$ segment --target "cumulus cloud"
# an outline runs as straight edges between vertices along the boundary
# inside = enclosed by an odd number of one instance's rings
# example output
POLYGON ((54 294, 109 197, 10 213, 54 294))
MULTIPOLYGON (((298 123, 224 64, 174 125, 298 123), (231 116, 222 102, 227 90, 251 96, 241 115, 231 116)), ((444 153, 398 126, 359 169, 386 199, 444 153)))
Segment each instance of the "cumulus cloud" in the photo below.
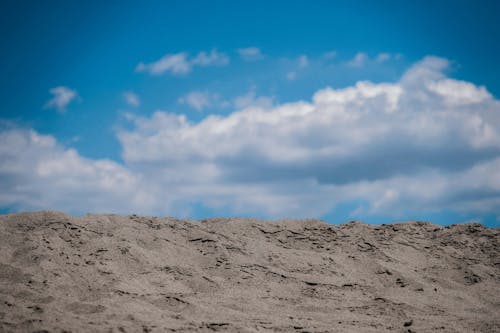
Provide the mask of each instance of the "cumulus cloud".
POLYGON ((161 75, 167 72, 176 75, 184 75, 190 73, 194 65, 203 67, 212 66, 223 66, 229 64, 229 57, 223 53, 218 52, 215 48, 209 52, 202 51, 198 53, 196 57, 190 58, 188 53, 184 52, 173 54, 167 54, 158 60, 150 63, 146 63, 140 62, 136 67, 136 72, 145 72, 154 75, 161 75))
POLYGON ((124 204, 136 209, 147 207, 150 194, 141 192, 140 185, 140 175, 132 173, 124 167, 109 160, 94 160, 83 158, 73 149, 67 149, 63 147, 51 136, 42 135, 32 130, 11 128, 0 132, 0 182, 2 186, 0 193, 0 202, 3 207, 14 207, 18 210, 27 210, 47 208, 55 208, 73 212, 84 213, 88 210, 105 212, 112 211, 124 211, 124 204))
POLYGON ((241 48, 237 50, 241 58, 245 61, 254 61, 259 60, 263 58, 263 55, 260 49, 256 47, 248 47, 246 48, 241 48))
POLYGON ((68 105, 74 100, 79 97, 76 90, 63 86, 59 86, 48 90, 54 97, 48 101, 44 106, 44 108, 55 108, 58 112, 63 113, 65 112, 68 105))
POLYGON ((140 99, 138 95, 133 92, 129 91, 126 92, 122 94, 125 101, 129 106, 136 107, 140 106, 140 99))
MULTIPOLYGON (((393 209, 410 206, 415 209, 427 207, 437 200, 458 209, 463 203, 459 199, 466 196, 473 181, 464 181, 474 168, 496 165, 500 156, 500 122, 499 103, 485 89, 466 82, 449 79, 443 74, 448 62, 444 59, 429 57, 416 64, 405 73, 398 83, 383 83, 359 82, 354 86, 342 89, 327 88, 317 92, 310 102, 299 102, 273 106, 250 107, 224 117, 211 115, 198 123, 191 123, 184 117, 158 111, 151 119, 143 118, 135 120, 136 128, 130 132, 122 131, 119 136, 124 149, 124 159, 133 164, 158 165, 191 165, 193 160, 201 167, 211 171, 209 178, 221 188, 259 187, 269 196, 276 196, 282 204, 288 198, 297 205, 297 212, 315 207, 323 213, 342 200, 369 200, 372 210, 393 209), (288 188, 296 184, 296 191, 304 194, 284 194, 284 183, 288 188), (300 206, 298 197, 310 197, 300 206), (465 179, 459 184, 454 184, 452 179, 465 179)), ((274 201, 270 200, 264 209, 277 210, 274 201)), ((482 177, 485 186, 493 175, 485 173, 482 177)), ((488 193, 494 193, 500 189, 495 185, 488 193)), ((494 200, 486 209, 493 209, 494 200)))
POLYGON ((470 213, 475 212, 497 214, 500 201, 500 102, 483 87, 446 77, 448 60, 429 56, 407 70, 397 83, 375 83, 364 81, 343 89, 326 88, 316 92, 310 100, 283 104, 263 103, 242 103, 236 112, 225 115, 210 115, 198 122, 191 122, 183 115, 159 111, 148 117, 130 116, 131 128, 118 130, 118 138, 122 146, 123 166, 109 161, 95 161, 82 158, 76 152, 59 147, 54 139, 31 132, 22 134, 1 134, 0 170, 4 184, 0 201, 4 205, 20 205, 65 207, 69 185, 74 196, 103 191, 102 198, 111 207, 121 206, 128 213, 132 207, 157 213, 189 214, 189 209, 200 203, 211 209, 273 217, 295 216, 321 216, 345 202, 364 202, 353 209, 352 214, 399 214, 437 211, 443 209, 470 213), (44 198, 45 176, 57 186, 50 194, 51 202, 44 198), (108 169, 111 175, 122 175, 124 185, 113 183, 105 186, 108 169), (80 190, 75 186, 93 176, 80 190))

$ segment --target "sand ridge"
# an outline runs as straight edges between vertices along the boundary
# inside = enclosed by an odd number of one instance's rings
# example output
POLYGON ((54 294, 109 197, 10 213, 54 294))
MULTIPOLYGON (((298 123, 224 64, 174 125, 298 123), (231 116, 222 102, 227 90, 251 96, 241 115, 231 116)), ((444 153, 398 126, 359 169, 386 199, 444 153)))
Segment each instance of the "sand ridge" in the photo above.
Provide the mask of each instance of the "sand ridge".
POLYGON ((90 215, 74 217, 57 211, 0 215, 0 332, 312 332, 500 332, 500 230, 472 223, 445 227, 423 222, 410 222, 382 225, 371 225, 355 222, 334 226, 317 220, 288 220, 268 222, 251 219, 211 219, 196 221, 151 217, 108 215, 90 215))

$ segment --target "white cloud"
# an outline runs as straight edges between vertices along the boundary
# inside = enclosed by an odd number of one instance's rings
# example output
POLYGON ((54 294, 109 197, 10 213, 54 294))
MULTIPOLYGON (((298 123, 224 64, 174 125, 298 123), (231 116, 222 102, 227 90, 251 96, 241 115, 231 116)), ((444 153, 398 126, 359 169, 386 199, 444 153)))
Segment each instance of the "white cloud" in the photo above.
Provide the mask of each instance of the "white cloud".
POLYGON ((201 111, 209 107, 216 106, 221 106, 225 103, 223 102, 218 94, 200 91, 193 91, 179 98, 178 101, 181 104, 185 104, 197 110, 197 111, 201 111))
POLYGON ((443 98, 445 103, 451 106, 469 105, 472 104, 480 103, 492 98, 488 91, 483 87, 477 87, 471 83, 449 79, 444 79, 438 81, 432 82, 428 84, 429 90, 437 94, 443 98))
POLYGON ((113 212, 123 212, 126 206, 130 205, 130 209, 143 209, 148 206, 151 193, 141 192, 140 174, 133 174, 123 166, 109 160, 92 160, 81 157, 74 149, 66 149, 59 145, 53 137, 39 134, 33 130, 17 129, 11 129, 0 132, 0 140, 2 144, 0 150, 0 180, 2 187, 0 194, 0 202, 2 206, 12 206, 20 210, 28 210, 46 208, 52 208, 81 213, 90 211, 113 212))
POLYGON ((321 216, 339 204, 349 202, 364 202, 352 214, 375 213, 400 215, 410 212, 429 212, 444 209, 456 211, 498 214, 500 201, 500 102, 484 89, 471 83, 451 79, 444 75, 449 62, 444 59, 428 57, 412 66, 396 83, 359 82, 353 86, 341 89, 326 88, 316 92, 311 100, 284 104, 260 103, 252 90, 238 102, 238 111, 225 115, 210 115, 195 124, 182 115, 159 111, 148 117, 129 116, 132 128, 117 131, 123 150, 123 165, 108 161, 83 159, 74 151, 61 148, 53 138, 22 130, 0 132, 0 202, 2 206, 72 209, 83 206, 90 210, 106 206, 105 210, 149 212, 156 214, 189 214, 191 207, 200 203, 219 212, 277 217, 321 216), (89 203, 83 199, 94 195, 97 199, 89 203))
POLYGON ((174 54, 168 54, 164 56, 158 60, 154 62, 146 64, 141 61, 136 67, 136 72, 146 72, 152 75, 160 75, 166 72, 169 72, 173 74, 180 75, 189 73, 191 70, 191 64, 188 60, 188 54, 184 52, 180 53, 174 54))
POLYGON ((190 73, 192 70, 193 66, 199 66, 203 67, 212 66, 226 66, 229 62, 229 58, 226 54, 218 52, 216 49, 212 49, 210 52, 200 51, 195 58, 189 58, 189 54, 187 52, 183 52, 174 54, 167 54, 155 62, 147 63, 140 62, 136 67, 136 72, 145 72, 154 75, 161 75, 167 72, 176 75, 184 75, 190 73))
POLYGON ((268 108, 273 105, 273 98, 265 96, 257 96, 254 89, 250 89, 250 91, 243 95, 237 96, 234 100, 233 104, 236 109, 242 109, 250 107, 263 107, 268 108))
POLYGON ((358 68, 363 66, 368 58, 368 57, 365 53, 361 52, 358 52, 354 57, 354 58, 350 60, 347 64, 351 67, 358 67, 358 68))
MULTIPOLYGON (((139 165, 182 165, 182 171, 194 161, 205 171, 210 170, 204 182, 213 182, 214 188, 234 193, 219 202, 232 202, 228 206, 235 207, 245 200, 256 201, 247 196, 238 197, 235 191, 249 188, 260 193, 265 198, 259 209, 274 214, 287 214, 302 215, 324 213, 340 202, 347 200, 365 200, 371 203, 370 211, 398 210, 400 206, 413 209, 438 208, 433 202, 440 202, 441 207, 459 209, 466 206, 464 200, 474 188, 475 181, 488 186, 493 199, 481 209, 491 211, 500 197, 500 187, 489 181, 493 176, 490 171, 477 180, 464 181, 473 169, 482 166, 486 170, 492 170, 500 154, 500 123, 499 102, 481 88, 447 78, 443 74, 447 60, 429 57, 416 64, 397 83, 381 83, 359 82, 354 86, 342 89, 327 88, 317 92, 311 102, 299 102, 273 106, 258 106, 244 109, 226 116, 210 116, 198 123, 191 123, 184 117, 158 111, 151 119, 141 118, 135 120, 136 128, 131 131, 122 131, 119 136, 124 148, 124 157, 129 163, 139 165), (462 93, 451 94, 445 89, 436 89, 435 85, 449 85, 450 80, 462 93), (464 179, 458 185, 453 179, 464 179), (451 104, 450 99, 459 101, 451 104)), ((472 208, 475 198, 466 200, 472 208)), ((175 170, 169 169, 169 174, 175 174, 175 170)))
POLYGON ((204 66, 204 67, 209 66, 223 66, 228 64, 229 63, 229 59, 227 55, 223 53, 218 52, 216 49, 213 49, 208 53, 204 51, 201 52, 193 59, 191 61, 193 65, 204 66))
POLYGON ((140 99, 138 95, 133 92, 129 91, 126 92, 122 94, 125 101, 129 106, 136 107, 140 106, 140 99))
POLYGON ((48 101, 44 106, 44 108, 55 108, 58 112, 63 113, 65 112, 68 105, 74 100, 79 97, 76 91, 70 88, 63 86, 59 86, 48 90, 54 97, 48 101))
POLYGON ((265 96, 256 96, 255 87, 251 87, 247 93, 235 97, 234 99, 230 100, 223 99, 220 94, 203 91, 192 91, 178 99, 178 103, 187 105, 198 111, 202 111, 207 108, 213 108, 224 109, 232 106, 236 109, 242 109, 250 107, 271 107, 273 104, 273 98, 265 96))
POLYGON ((256 47, 249 47, 245 48, 241 48, 237 50, 241 58, 245 61, 254 61, 262 59, 264 57, 260 49, 256 47))

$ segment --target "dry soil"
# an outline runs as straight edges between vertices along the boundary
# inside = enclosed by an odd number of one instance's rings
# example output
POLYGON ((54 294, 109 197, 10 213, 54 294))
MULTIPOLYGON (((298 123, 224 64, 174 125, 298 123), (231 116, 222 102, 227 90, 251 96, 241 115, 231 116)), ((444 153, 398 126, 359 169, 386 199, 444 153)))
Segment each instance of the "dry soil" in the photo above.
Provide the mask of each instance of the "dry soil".
POLYGON ((355 222, 339 225, 331 225, 315 220, 290 220, 268 222, 251 219, 212 219, 197 221, 135 216, 97 215, 72 217, 56 211, 0 215, 0 332, 312 332, 500 332, 500 231, 475 224, 455 225, 444 227, 429 223, 411 222, 382 225, 371 225, 355 222))

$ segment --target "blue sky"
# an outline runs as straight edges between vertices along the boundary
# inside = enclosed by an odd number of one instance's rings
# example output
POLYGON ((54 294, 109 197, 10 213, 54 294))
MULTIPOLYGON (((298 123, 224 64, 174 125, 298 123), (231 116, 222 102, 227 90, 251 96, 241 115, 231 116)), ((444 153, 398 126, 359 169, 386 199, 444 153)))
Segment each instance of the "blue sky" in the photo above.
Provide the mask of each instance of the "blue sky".
POLYGON ((293 2, 175 1, 3 1, 0 5, 0 58, 4 73, 0 77, 0 208, 3 212, 54 208, 76 214, 91 212, 135 213, 200 218, 211 216, 253 216, 266 218, 319 217, 335 223, 355 219, 376 223, 413 219, 430 220, 444 224, 473 220, 498 226, 500 222, 500 124, 498 60, 500 56, 500 7, 496 1, 297 1, 293 2))

